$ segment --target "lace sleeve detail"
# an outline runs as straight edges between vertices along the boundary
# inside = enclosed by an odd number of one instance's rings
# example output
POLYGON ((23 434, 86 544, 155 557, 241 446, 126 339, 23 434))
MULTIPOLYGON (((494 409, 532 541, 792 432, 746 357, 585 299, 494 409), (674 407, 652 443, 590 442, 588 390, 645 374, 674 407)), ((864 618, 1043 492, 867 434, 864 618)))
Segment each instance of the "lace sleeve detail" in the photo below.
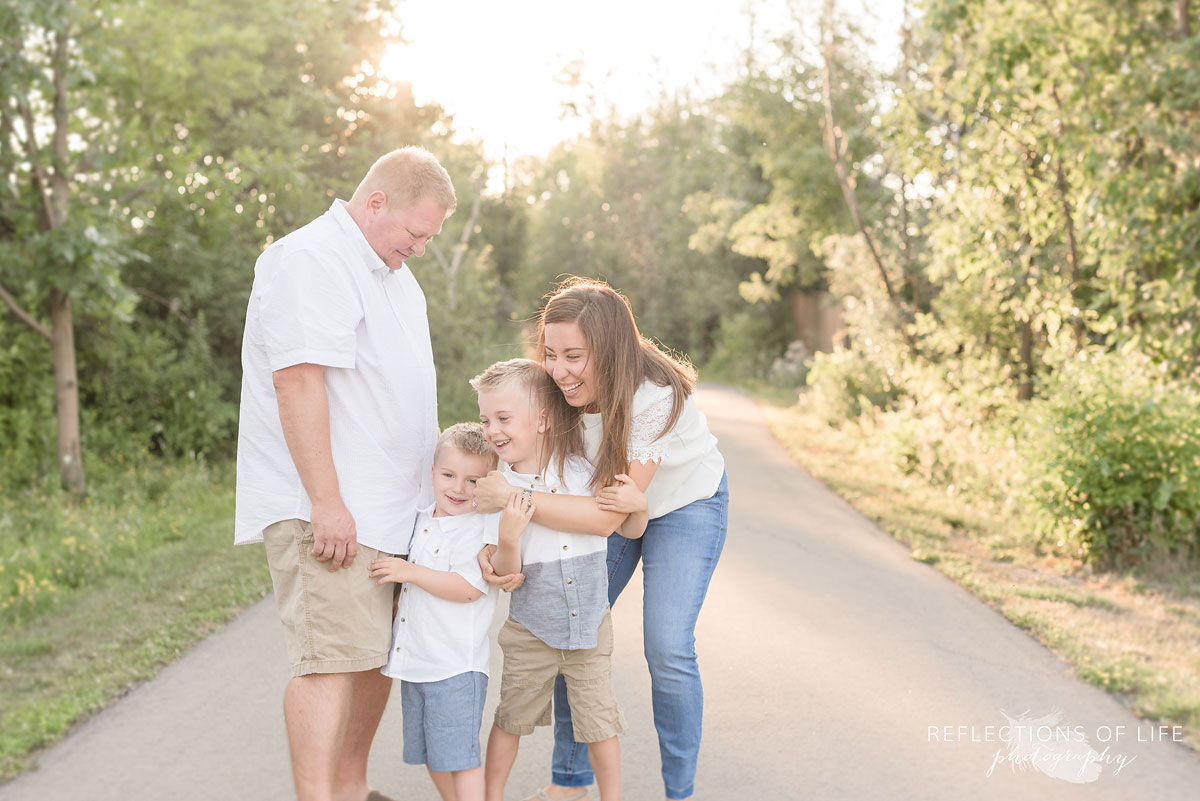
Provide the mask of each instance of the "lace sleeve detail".
POLYGON ((642 465, 660 461, 665 454, 668 440, 667 436, 659 437, 668 421, 674 406, 674 396, 672 391, 652 402, 632 419, 627 457, 631 463, 638 460, 642 465))

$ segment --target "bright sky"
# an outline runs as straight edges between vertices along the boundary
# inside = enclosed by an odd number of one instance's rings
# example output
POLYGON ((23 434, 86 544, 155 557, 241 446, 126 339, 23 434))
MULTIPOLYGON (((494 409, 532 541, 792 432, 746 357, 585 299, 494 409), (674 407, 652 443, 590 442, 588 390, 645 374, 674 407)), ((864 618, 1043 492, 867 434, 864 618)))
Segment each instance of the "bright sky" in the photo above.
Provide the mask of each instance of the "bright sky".
MULTIPOLYGON (((663 88, 692 87, 716 92, 740 62, 751 33, 746 8, 756 8, 756 40, 763 41, 781 30, 789 0, 420 0, 405 0, 398 11, 406 44, 392 47, 381 67, 388 78, 410 81, 418 103, 436 101, 453 114, 460 133, 479 135, 493 158, 501 157, 507 144, 511 154, 541 155, 554 144, 580 131, 580 121, 560 120, 563 101, 571 97, 571 91, 557 80, 571 61, 582 61, 584 81, 599 89, 601 110, 611 104, 619 114, 633 114, 648 107, 663 88)), ((839 12, 855 18, 875 33, 878 43, 873 59, 892 60, 904 0, 838 0, 839 12)), ((791 0, 815 25, 824 4, 818 0, 791 0)))

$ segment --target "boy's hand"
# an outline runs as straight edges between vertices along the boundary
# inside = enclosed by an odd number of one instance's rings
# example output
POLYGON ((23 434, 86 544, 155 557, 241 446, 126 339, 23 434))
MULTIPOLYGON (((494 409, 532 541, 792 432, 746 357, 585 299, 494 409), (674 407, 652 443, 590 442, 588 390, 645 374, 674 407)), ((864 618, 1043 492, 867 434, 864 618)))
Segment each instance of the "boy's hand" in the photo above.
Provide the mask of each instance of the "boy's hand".
POLYGON ((493 470, 486 476, 477 480, 475 490, 475 509, 481 513, 489 513, 501 511, 506 507, 515 490, 499 471, 493 470))
POLYGON ((504 576, 497 576, 490 560, 497 547, 493 545, 487 545, 478 553, 478 560, 485 582, 491 586, 496 586, 506 592, 512 592, 522 584, 525 578, 524 573, 517 573, 504 576))
POLYGON ((600 510, 627 514, 647 511, 648 505, 646 496, 637 486, 631 477, 625 474, 619 474, 614 477, 617 483, 603 488, 596 496, 600 510))
POLYGON ((404 559, 396 557, 382 557, 372 562, 369 569, 369 577, 378 579, 376 583, 380 585, 386 582, 403 582, 411 580, 414 566, 404 559))
POLYGON ((507 505, 502 512, 499 523, 499 537, 506 540, 518 538, 528 525, 535 508, 531 500, 523 493, 515 492, 510 495, 507 505))

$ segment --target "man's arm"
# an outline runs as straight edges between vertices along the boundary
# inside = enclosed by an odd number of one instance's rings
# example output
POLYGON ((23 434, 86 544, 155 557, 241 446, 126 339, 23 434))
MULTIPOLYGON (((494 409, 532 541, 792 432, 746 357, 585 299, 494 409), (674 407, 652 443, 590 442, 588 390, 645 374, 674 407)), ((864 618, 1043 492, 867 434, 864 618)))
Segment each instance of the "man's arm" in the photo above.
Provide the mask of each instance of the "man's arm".
POLYGON ((272 376, 284 438, 302 483, 312 503, 312 524, 314 535, 313 555, 320 561, 330 560, 330 572, 352 565, 357 552, 356 529, 354 520, 342 499, 331 451, 329 405, 324 383, 324 366, 315 364, 303 363, 275 371, 272 376))

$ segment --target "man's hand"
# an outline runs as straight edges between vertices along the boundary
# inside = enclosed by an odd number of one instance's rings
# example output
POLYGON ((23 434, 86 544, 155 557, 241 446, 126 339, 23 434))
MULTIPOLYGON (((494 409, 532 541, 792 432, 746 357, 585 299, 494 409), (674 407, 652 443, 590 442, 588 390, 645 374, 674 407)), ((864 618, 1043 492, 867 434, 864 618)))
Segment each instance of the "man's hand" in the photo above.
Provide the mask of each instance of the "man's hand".
POLYGON ((617 483, 604 488, 596 495, 600 510, 624 514, 631 514, 646 511, 648 507, 647 498, 630 476, 623 474, 619 474, 614 477, 617 483))
POLYGON ((476 510, 481 513, 490 513, 500 511, 507 507, 512 496, 517 491, 499 471, 492 470, 487 476, 477 480, 475 491, 475 502, 476 510))
POLYGON ((341 567, 350 568, 357 554, 356 528, 354 519, 342 500, 338 498, 332 502, 321 504, 314 502, 311 515, 314 538, 312 553, 318 561, 330 561, 329 572, 335 572, 341 567))
POLYGON ((406 560, 396 557, 382 557, 372 562, 369 569, 369 576, 376 579, 379 585, 388 582, 394 582, 399 583, 412 580, 414 566, 406 560))
POLYGON ((496 586, 506 592, 512 592, 522 584, 525 578, 524 573, 517 573, 499 577, 495 572, 491 562, 491 556, 496 552, 496 545, 487 545, 478 553, 478 560, 485 582, 491 586, 496 586))

